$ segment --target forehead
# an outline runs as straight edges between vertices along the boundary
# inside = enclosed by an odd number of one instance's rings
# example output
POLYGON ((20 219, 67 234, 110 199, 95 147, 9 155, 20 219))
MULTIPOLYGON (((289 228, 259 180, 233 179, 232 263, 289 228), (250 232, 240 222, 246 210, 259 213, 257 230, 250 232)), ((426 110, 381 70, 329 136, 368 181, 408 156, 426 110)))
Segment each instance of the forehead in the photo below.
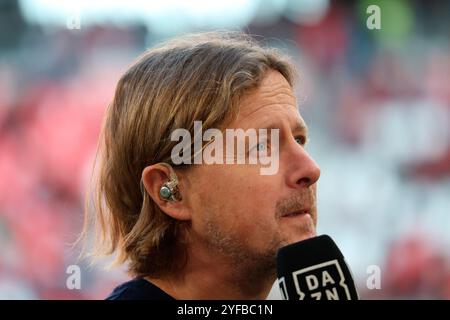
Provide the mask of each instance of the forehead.
POLYGON ((293 125, 300 124, 304 126, 304 122, 298 111, 296 98, 292 89, 288 82, 279 72, 270 70, 265 76, 261 82, 260 86, 246 95, 240 102, 238 118, 233 123, 235 127, 246 128, 263 125, 276 124, 287 121, 293 125))

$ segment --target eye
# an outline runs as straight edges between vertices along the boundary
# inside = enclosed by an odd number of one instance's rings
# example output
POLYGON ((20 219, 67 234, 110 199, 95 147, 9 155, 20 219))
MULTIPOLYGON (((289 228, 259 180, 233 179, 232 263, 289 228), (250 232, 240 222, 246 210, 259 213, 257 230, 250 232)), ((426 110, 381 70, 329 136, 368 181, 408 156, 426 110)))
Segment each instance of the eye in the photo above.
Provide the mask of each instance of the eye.
POLYGON ((306 144, 306 138, 303 136, 296 136, 295 139, 297 143, 303 146, 306 144))
POLYGON ((267 144, 265 143, 259 142, 261 143, 258 143, 255 147, 256 150, 259 151, 265 151, 267 148, 267 144))

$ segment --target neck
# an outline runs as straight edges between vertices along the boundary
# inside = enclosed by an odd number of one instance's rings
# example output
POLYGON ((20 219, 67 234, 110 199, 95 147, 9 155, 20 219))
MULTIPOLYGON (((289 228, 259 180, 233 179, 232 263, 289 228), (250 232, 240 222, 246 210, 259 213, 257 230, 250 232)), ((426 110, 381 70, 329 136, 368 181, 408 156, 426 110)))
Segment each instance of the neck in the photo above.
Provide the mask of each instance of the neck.
POLYGON ((229 300, 261 300, 266 299, 276 278, 276 273, 274 268, 265 268, 252 261, 246 263, 230 263, 230 259, 221 256, 216 253, 215 255, 205 254, 205 250, 190 250, 187 265, 179 275, 169 275, 158 278, 147 277, 148 280, 176 299, 229 300))

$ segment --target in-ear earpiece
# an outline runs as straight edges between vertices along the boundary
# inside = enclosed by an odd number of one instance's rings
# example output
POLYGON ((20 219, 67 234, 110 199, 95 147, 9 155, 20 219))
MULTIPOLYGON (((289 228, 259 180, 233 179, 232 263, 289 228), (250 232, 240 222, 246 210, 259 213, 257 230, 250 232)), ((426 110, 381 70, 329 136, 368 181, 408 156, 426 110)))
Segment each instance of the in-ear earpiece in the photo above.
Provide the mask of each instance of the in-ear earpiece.
POLYGON ((179 199, 179 193, 177 185, 177 181, 172 180, 163 184, 160 189, 159 193, 162 199, 168 201, 178 201, 179 199))
POLYGON ((160 190, 160 195, 163 199, 168 200, 172 197, 172 193, 171 191, 168 187, 163 185, 160 190))
POLYGON ((160 163, 160 164, 165 166, 169 169, 170 173, 170 179, 169 181, 164 183, 161 187, 159 193, 162 199, 168 201, 177 201, 181 200, 178 187, 178 180, 176 175, 173 169, 169 164, 165 163, 160 163))

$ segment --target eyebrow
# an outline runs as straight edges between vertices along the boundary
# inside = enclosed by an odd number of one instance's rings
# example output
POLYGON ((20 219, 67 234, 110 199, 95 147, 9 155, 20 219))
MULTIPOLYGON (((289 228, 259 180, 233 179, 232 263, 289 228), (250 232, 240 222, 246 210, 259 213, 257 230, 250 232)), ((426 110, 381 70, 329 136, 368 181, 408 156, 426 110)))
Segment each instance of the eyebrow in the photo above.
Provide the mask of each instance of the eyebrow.
MULTIPOLYGON (((298 132, 296 131, 302 132, 305 136, 306 138, 308 135, 308 128, 304 122, 296 122, 291 130, 293 132, 298 132)), ((265 129, 277 129, 281 130, 280 127, 279 123, 268 123, 267 125, 263 125, 258 128, 265 129)))
POLYGON ((306 134, 304 135, 307 135, 309 131, 307 125, 303 122, 296 122, 292 131, 300 131, 304 133, 306 134))

